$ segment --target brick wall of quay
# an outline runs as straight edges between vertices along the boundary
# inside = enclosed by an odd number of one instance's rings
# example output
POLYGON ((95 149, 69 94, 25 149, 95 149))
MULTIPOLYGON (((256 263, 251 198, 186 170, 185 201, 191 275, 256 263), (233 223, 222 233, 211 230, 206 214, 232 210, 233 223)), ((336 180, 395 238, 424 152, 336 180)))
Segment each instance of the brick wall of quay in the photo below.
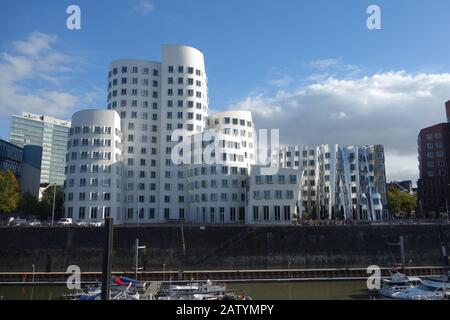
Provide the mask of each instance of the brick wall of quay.
MULTIPOLYGON (((147 249, 140 254, 140 264, 147 271, 163 269, 164 263, 166 270, 227 270, 264 269, 327 268, 366 267, 373 264, 388 267, 401 262, 399 248, 388 243, 398 242, 400 234, 404 236, 407 266, 442 266, 441 239, 450 243, 450 225, 387 225, 381 226, 291 226, 287 227, 267 226, 250 227, 246 226, 174 226, 169 226, 114 227, 114 245, 113 270, 118 271, 132 270, 134 266, 134 240, 139 237, 141 245, 146 245, 147 249)), ((34 263, 38 272, 64 272, 67 266, 74 264, 80 266, 82 271, 101 271, 104 238, 101 228, 60 227, 56 228, 0 228, 0 272, 16 272, 29 271, 34 263)))

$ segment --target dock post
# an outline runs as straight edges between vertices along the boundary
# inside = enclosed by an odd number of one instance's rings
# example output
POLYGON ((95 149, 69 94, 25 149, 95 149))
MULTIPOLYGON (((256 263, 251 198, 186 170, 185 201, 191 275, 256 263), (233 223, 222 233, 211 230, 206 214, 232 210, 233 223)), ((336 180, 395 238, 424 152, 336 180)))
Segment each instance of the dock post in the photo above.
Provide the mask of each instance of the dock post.
POLYGON ((110 300, 111 278, 112 255, 113 241, 113 218, 109 217, 105 217, 104 234, 105 238, 104 243, 104 250, 102 272, 102 287, 101 296, 102 300, 110 300))

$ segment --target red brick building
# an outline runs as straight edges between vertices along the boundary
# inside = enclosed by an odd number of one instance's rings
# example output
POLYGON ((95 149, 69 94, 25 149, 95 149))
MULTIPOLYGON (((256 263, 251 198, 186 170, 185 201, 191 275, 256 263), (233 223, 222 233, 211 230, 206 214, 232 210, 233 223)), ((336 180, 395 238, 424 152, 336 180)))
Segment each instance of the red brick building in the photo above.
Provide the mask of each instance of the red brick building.
POLYGON ((436 215, 447 212, 447 206, 450 211, 450 101, 446 101, 446 105, 447 122, 438 124, 422 129, 419 134, 418 139, 419 164, 420 176, 417 184, 418 186, 418 212, 426 213, 436 215))

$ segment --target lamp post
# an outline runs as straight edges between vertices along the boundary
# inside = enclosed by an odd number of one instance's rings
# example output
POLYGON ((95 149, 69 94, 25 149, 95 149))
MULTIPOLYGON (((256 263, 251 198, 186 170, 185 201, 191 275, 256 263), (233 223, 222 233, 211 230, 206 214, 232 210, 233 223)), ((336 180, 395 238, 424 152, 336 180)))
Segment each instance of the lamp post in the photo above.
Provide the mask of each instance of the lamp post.
POLYGON ((167 265, 163 264, 163 283, 165 280, 165 266, 167 265))
POLYGON ((54 221, 55 207, 56 191, 56 183, 52 186, 54 186, 53 198, 52 213, 52 222, 51 224, 53 228, 54 225, 54 221))
POLYGON ((35 264, 32 264, 32 281, 34 284, 35 280, 35 264))
POLYGON ((140 239, 136 238, 135 243, 135 278, 137 281, 138 277, 138 271, 144 269, 141 267, 139 267, 139 250, 147 249, 146 248, 146 246, 139 246, 139 240, 140 239))

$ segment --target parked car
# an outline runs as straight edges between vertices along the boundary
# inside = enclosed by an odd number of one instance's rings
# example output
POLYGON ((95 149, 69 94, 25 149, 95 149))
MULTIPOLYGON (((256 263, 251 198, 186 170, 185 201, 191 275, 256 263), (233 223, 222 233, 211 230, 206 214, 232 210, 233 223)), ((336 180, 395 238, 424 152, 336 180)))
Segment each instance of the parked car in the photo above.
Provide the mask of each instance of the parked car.
POLYGON ((61 218, 57 223, 56 225, 59 226, 69 226, 73 224, 73 220, 70 218, 61 218))
POLYGON ((42 225, 42 223, 38 220, 34 219, 36 220, 33 220, 26 222, 25 226, 26 224, 26 226, 37 227, 41 227, 42 225))
POLYGON ((22 226, 26 225, 27 221, 24 219, 17 218, 11 221, 13 222, 10 222, 10 225, 17 227, 18 226, 22 226))
POLYGON ((100 221, 91 221, 93 222, 89 222, 89 225, 93 227, 102 227, 104 226, 104 222, 100 221))
POLYGON ((90 224, 86 221, 81 220, 77 222, 76 221, 76 225, 82 227, 88 227, 89 225, 90 224))

